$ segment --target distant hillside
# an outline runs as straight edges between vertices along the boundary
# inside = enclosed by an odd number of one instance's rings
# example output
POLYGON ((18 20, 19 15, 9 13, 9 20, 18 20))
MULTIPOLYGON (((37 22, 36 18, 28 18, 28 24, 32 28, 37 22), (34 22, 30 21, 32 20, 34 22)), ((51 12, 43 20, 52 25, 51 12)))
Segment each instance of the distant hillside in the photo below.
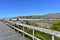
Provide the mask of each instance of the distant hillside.
POLYGON ((55 14, 50 13, 52 14, 41 15, 29 16, 25 16, 13 17, 16 18, 26 18, 37 19, 44 19, 55 18, 60 18, 60 13, 53 13, 55 14))
POLYGON ((60 13, 57 13, 53 14, 47 14, 42 16, 41 18, 60 18, 60 13))

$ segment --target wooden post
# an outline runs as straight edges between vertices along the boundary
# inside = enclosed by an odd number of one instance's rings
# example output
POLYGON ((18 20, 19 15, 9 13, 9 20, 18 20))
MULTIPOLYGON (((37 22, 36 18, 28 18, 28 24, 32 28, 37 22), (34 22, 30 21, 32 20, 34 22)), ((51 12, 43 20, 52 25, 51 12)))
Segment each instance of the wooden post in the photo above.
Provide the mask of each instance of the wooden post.
POLYGON ((53 34, 52 36, 52 40, 55 40, 53 34))
POLYGON ((34 40, 34 28, 33 30, 33 40, 34 40))
MULTIPOLYGON (((24 31, 24 27, 23 26, 23 31, 24 31)), ((23 37, 24 35, 24 34, 23 32, 23 37)))

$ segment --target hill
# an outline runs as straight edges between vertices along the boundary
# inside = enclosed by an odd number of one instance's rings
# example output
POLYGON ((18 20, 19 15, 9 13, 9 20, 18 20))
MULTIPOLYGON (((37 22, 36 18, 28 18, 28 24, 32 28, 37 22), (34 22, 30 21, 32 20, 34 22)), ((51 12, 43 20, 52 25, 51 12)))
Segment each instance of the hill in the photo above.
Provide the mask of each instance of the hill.
POLYGON ((50 13, 52 14, 41 15, 29 16, 24 16, 12 17, 15 18, 23 18, 28 19, 26 18, 30 19, 28 18, 33 19, 56 19, 60 18, 60 13, 52 13, 54 14, 50 13))

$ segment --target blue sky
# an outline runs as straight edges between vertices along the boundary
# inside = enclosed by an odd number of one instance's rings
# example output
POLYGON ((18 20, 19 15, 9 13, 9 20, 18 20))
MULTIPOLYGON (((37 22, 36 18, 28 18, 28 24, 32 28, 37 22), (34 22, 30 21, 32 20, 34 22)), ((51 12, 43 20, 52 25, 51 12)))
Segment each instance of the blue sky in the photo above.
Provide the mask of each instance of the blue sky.
POLYGON ((32 15, 41 15, 45 14, 52 13, 60 12, 60 0, 0 0, 0 18, 9 17, 21 16, 32 15))

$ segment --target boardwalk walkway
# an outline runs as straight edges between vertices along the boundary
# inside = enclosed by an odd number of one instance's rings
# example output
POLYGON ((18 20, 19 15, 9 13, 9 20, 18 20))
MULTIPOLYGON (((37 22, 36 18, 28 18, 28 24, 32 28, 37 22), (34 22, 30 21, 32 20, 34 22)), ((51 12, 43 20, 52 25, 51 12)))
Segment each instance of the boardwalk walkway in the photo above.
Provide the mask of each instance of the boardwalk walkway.
POLYGON ((26 38, 22 36, 18 33, 17 33, 12 29, 11 28, 0 21, 0 40, 28 40, 26 38))

